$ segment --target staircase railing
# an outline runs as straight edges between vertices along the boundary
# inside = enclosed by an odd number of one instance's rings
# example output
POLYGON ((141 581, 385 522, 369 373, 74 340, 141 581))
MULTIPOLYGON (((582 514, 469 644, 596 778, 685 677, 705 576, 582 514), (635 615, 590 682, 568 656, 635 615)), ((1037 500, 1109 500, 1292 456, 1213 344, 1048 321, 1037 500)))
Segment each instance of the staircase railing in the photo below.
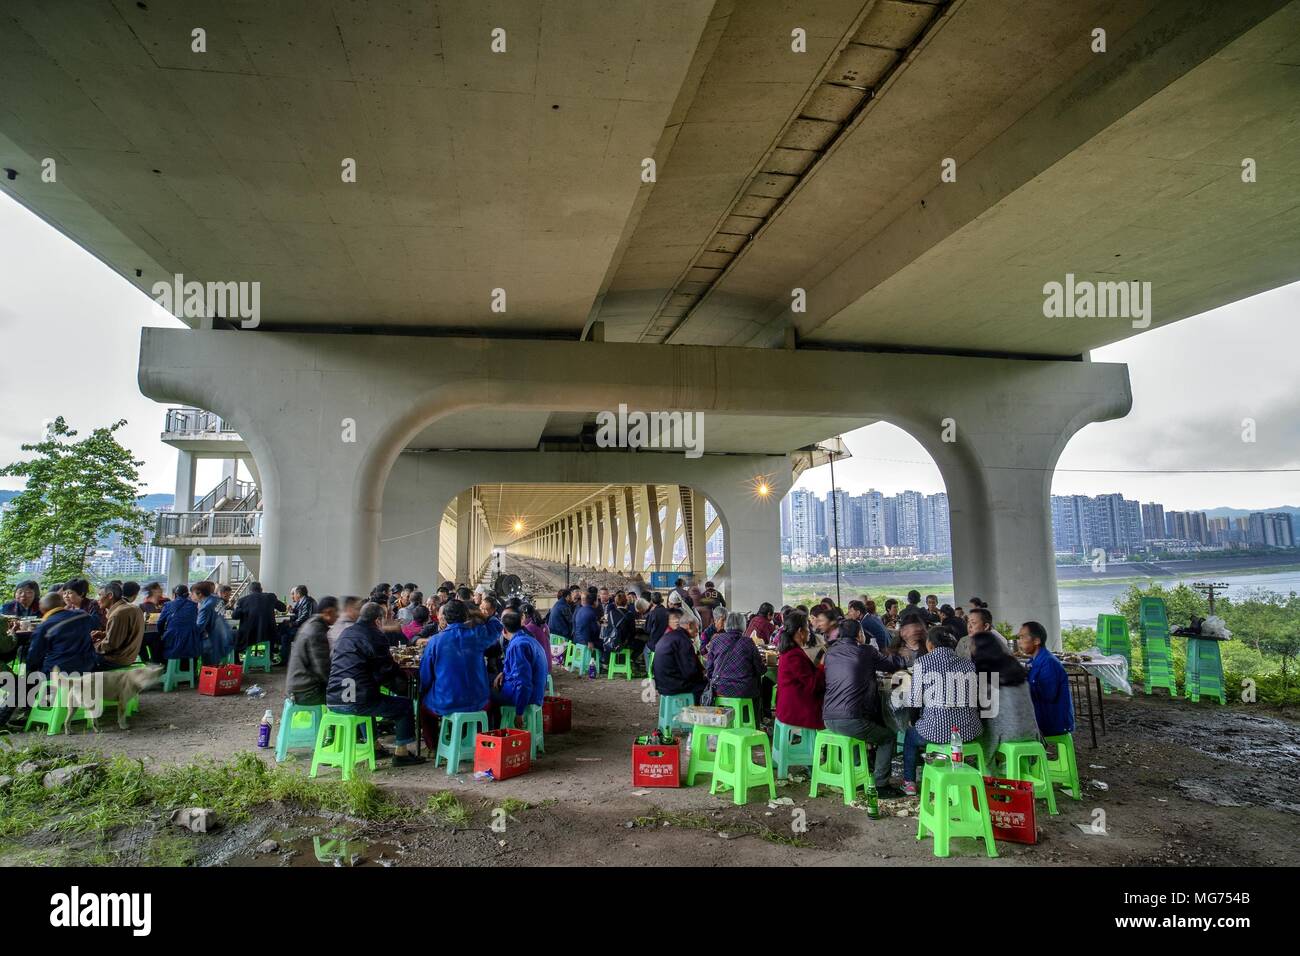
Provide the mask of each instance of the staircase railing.
POLYGON ((262 512, 209 511, 205 512, 160 512, 156 518, 155 539, 186 538, 236 538, 255 539, 261 537, 262 512))

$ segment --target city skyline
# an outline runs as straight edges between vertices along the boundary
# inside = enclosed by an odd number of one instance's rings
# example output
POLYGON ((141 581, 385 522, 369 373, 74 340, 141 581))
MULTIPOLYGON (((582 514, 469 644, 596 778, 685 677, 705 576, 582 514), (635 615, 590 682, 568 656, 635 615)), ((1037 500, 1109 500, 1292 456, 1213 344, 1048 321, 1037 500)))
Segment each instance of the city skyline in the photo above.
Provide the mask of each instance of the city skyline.
MULTIPOLYGON (((1050 497, 1053 545, 1057 554, 1133 553, 1155 551, 1185 551, 1261 547, 1295 548, 1298 508, 1290 512, 1261 509, 1234 516, 1210 516, 1206 510, 1167 510, 1161 502, 1140 502, 1115 492, 1096 496, 1072 495, 1050 497)), ((840 490, 821 496, 805 488, 793 488, 781 501, 782 554, 787 555, 830 555, 832 548, 874 557, 952 554, 947 493, 922 494, 910 489, 888 497, 873 488, 859 496, 840 490)))

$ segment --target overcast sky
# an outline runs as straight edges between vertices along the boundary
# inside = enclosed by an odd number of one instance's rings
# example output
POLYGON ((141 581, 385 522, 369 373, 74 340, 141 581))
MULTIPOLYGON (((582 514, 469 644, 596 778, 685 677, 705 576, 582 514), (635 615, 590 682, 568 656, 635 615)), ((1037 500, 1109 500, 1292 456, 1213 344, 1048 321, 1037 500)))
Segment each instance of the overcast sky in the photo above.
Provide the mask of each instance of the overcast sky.
MULTIPOLYGON (((1129 363, 1134 409, 1124 420, 1089 425, 1072 440, 1062 457, 1052 490, 1059 495, 1117 492, 1182 510, 1224 506, 1252 508, 1300 504, 1300 473, 1263 470, 1300 467, 1300 394, 1295 363, 1300 354, 1300 283, 1140 335, 1094 353, 1094 360, 1129 363), (1141 474, 1154 469, 1202 472, 1219 469, 1247 469, 1243 474, 1141 474), (1242 419, 1256 420, 1256 442, 1242 442, 1242 419), (1112 469, 1111 474, 1072 472, 1068 469, 1112 469)), ((165 407, 141 396, 135 380, 141 327, 182 325, 118 275, 8 197, 0 193, 0 329, 7 363, 0 380, 0 464, 20 458, 20 444, 39 440, 44 422, 61 414, 83 433, 122 417, 129 423, 118 436, 145 464, 141 471, 148 491, 170 493, 175 483, 175 452, 159 441, 165 407)), ((930 493, 943 490, 942 480, 923 448, 902 431, 882 423, 844 436, 854 457, 836 467, 837 484, 855 494, 873 487, 890 494, 907 489, 930 493)), ((826 467, 807 472, 798 484, 824 494, 831 484, 826 467)), ((201 494, 219 477, 216 463, 204 463, 197 482, 201 494)), ((14 479, 0 479, 0 488, 20 488, 14 479)))

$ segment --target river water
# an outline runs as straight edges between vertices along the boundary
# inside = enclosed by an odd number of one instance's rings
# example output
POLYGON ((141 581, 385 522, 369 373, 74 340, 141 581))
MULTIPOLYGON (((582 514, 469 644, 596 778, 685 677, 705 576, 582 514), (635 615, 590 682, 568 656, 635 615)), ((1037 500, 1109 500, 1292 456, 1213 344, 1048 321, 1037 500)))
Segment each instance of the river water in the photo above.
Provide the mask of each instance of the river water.
MULTIPOLYGON (((1115 612, 1114 601, 1128 590, 1130 582, 1100 581, 1096 583, 1072 583, 1057 587, 1062 626, 1095 626, 1098 614, 1115 612)), ((1300 571, 1226 573, 1202 570, 1184 575, 1151 577, 1148 582, 1158 582, 1168 589, 1182 583, 1206 582, 1225 583, 1230 586, 1223 594, 1231 598, 1239 597, 1254 589, 1265 589, 1285 594, 1291 591, 1300 592, 1300 571)), ((857 573, 845 576, 843 595, 846 602, 864 591, 872 594, 889 593, 903 600, 905 595, 894 581, 873 581, 871 574, 857 573)), ((788 585, 834 595, 834 577, 818 575, 815 580, 811 577, 785 578, 788 585)), ((935 593, 942 603, 955 603, 951 583, 916 586, 924 593, 935 593)), ((896 577, 909 577, 906 573, 898 572, 896 577)), ((910 575, 913 579, 921 578, 921 573, 910 575)), ((896 573, 886 573, 891 579, 896 573)), ((970 595, 962 595, 963 602, 970 595)))

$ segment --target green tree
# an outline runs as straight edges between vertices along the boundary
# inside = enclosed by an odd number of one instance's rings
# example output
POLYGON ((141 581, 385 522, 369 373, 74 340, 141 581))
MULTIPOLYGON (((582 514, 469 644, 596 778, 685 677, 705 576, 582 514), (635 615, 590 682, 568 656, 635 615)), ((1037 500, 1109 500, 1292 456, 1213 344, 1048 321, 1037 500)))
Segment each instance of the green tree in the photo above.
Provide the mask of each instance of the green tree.
POLYGON ((1246 599, 1233 603, 1223 617, 1234 637, 1255 648, 1266 660, 1275 659, 1280 674, 1283 697, 1288 696, 1297 658, 1300 654, 1300 596, 1293 592, 1285 596, 1274 592, 1254 591, 1246 599))
POLYGON ((12 499, 0 525, 0 575, 8 580, 17 562, 37 559, 49 548, 52 557, 48 580, 61 581, 83 574, 89 553, 103 536, 118 532, 124 545, 139 552, 152 518, 135 503, 143 490, 137 471, 141 465, 113 436, 126 420, 93 430, 87 437, 75 441, 77 434, 61 416, 50 425, 42 442, 21 445, 22 451, 35 453, 33 458, 0 467, 0 476, 24 477, 26 488, 12 499))

